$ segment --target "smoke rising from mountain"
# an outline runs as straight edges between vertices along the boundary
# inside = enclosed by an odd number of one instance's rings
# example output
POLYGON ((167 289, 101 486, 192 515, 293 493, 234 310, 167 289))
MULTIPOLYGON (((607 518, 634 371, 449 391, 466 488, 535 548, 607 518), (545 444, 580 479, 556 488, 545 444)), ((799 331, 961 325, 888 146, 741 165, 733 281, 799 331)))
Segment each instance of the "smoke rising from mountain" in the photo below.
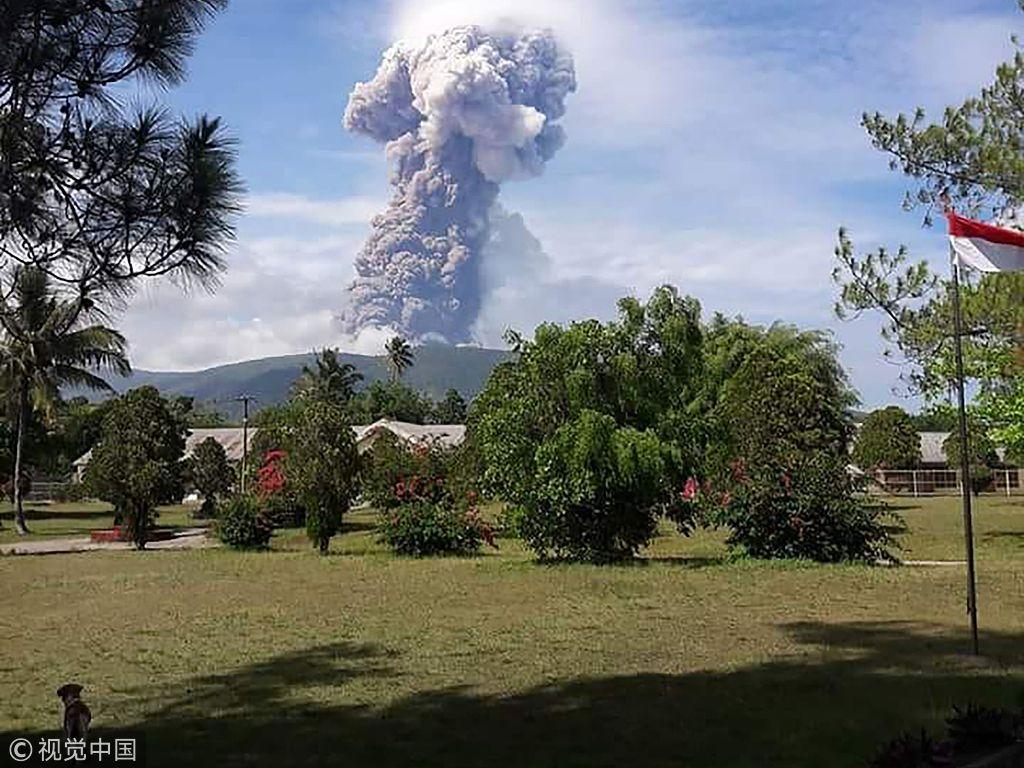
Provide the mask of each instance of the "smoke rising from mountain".
POLYGON ((413 339, 440 338, 453 343, 468 341, 481 304, 480 259, 490 236, 490 215, 503 181, 536 177, 565 140, 563 129, 555 122, 565 114, 565 99, 576 87, 574 64, 549 31, 491 32, 475 26, 455 27, 420 44, 401 42, 387 50, 373 80, 355 85, 345 113, 344 127, 386 144, 393 195, 385 211, 373 219, 372 232, 356 261, 357 277, 349 288, 348 303, 341 317, 344 332, 355 334, 367 327, 387 327, 413 339))

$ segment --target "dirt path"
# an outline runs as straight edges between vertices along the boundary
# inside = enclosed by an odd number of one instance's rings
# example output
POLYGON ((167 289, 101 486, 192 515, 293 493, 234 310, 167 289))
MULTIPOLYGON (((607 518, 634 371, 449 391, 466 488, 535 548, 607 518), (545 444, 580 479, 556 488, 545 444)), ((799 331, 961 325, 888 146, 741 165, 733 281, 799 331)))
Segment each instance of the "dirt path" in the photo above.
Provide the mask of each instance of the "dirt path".
MULTIPOLYGON (((133 549, 131 542, 96 542, 87 537, 74 537, 72 538, 57 538, 10 543, 0 545, 0 555, 38 555, 75 553, 97 551, 116 551, 133 549)), ((207 537, 207 528, 190 528, 178 531, 172 539, 151 542, 145 548, 155 550, 174 550, 193 549, 217 546, 219 542, 207 537)))

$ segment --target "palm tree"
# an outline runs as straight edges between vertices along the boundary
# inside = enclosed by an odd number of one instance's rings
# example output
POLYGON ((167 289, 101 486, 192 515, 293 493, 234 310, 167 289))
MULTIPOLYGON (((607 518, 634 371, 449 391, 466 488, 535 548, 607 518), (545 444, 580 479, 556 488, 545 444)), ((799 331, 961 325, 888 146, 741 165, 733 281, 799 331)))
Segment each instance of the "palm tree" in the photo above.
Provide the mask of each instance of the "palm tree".
POLYGON ((403 337, 395 336, 386 343, 385 350, 390 381, 394 382, 401 378, 405 371, 413 366, 415 355, 408 342, 403 337))
POLYGON ((301 376, 294 385, 296 394, 320 397, 344 404, 354 396, 356 387, 364 378, 352 363, 340 362, 338 349, 325 348, 315 354, 314 368, 304 365, 301 376))
POLYGON ((0 303, 0 378, 13 407, 16 423, 16 444, 12 479, 16 512, 16 528, 20 534, 28 533, 23 510, 22 485, 24 433, 31 407, 45 419, 51 419, 60 400, 60 389, 66 385, 110 392, 110 385, 93 371, 108 370, 126 376, 131 370, 126 355, 126 341, 118 331, 97 324, 85 325, 87 319, 94 310, 90 301, 84 298, 66 299, 56 292, 47 273, 40 268, 24 266, 13 270, 11 291, 0 303))

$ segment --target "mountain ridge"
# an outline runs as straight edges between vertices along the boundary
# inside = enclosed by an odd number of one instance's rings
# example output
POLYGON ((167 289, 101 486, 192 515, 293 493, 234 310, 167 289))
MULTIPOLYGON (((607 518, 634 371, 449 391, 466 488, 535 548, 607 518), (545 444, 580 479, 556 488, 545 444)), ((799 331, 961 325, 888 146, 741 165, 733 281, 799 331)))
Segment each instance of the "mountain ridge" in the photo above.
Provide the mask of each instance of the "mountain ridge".
MULTIPOLYGON (((195 371, 159 371, 137 370, 127 377, 109 379, 109 383, 118 394, 145 385, 155 386, 165 395, 194 397, 197 403, 236 419, 241 416, 241 404, 235 399, 241 394, 251 395, 256 399, 254 411, 287 400, 290 387, 301 373, 303 365, 312 365, 314 353, 300 353, 234 362, 195 371)), ((493 368, 510 357, 511 352, 475 347, 453 347, 441 345, 429 345, 415 348, 415 364, 403 375, 403 381, 411 387, 439 400, 449 388, 457 389, 468 401, 480 391, 493 368)), ((339 359, 355 366, 364 377, 363 386, 387 379, 386 357, 341 352, 339 359)))

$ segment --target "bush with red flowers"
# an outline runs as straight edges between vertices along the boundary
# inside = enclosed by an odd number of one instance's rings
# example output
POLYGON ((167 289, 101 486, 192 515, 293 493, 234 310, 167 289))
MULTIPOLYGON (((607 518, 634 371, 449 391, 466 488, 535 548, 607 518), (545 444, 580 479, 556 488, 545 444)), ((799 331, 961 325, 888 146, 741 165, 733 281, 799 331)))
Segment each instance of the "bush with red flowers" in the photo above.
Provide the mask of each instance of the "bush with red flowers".
POLYGON ((373 446, 364 457, 365 465, 362 481, 363 497, 377 509, 389 509, 419 498, 441 503, 449 501, 447 487, 448 466, 450 455, 442 446, 428 442, 409 447, 392 434, 384 432, 378 436, 373 446))
POLYGON ((885 505, 872 503, 856 494, 845 465, 839 458, 817 452, 793 464, 767 463, 754 467, 735 462, 730 471, 715 482, 690 480, 680 493, 684 503, 696 506, 703 521, 729 528, 728 545, 753 557, 769 559, 804 559, 830 563, 846 561, 871 562, 894 559, 890 551, 893 544, 884 520, 886 513, 885 505))
POLYGON ((371 451, 363 483, 364 496, 380 511, 379 535, 381 541, 398 554, 410 556, 469 555, 478 552, 485 543, 496 547, 493 529, 478 511, 476 494, 459 479, 459 454, 434 443, 423 443, 409 448, 391 435, 381 435, 371 451))
POLYGON ((283 464, 287 454, 283 450, 275 449, 266 452, 257 473, 257 487, 261 495, 268 496, 282 492, 286 486, 283 468, 283 464))
POLYGON ((285 471, 287 452, 276 448, 265 452, 261 463, 257 471, 256 484, 257 495, 264 516, 277 528, 289 528, 305 526, 305 511, 287 482, 285 471))
POLYGON ((404 503, 381 512, 379 528, 380 540, 398 554, 417 557, 448 555, 463 556, 476 554, 484 544, 497 548, 492 528, 474 505, 462 510, 450 504, 430 500, 418 495, 408 496, 403 490, 404 503))

